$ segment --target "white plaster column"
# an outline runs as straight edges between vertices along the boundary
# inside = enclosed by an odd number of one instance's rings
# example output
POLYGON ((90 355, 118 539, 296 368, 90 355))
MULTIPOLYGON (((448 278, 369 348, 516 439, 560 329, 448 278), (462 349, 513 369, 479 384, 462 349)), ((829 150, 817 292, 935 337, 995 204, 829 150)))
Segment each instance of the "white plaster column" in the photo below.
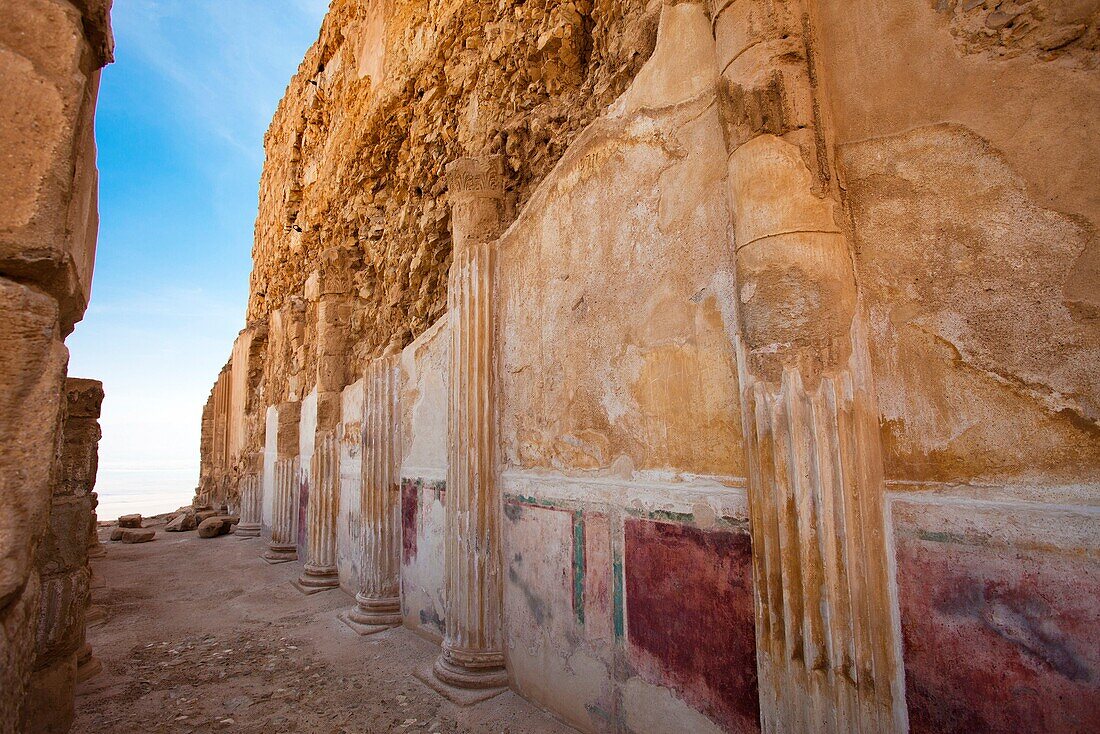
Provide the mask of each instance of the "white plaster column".
POLYGON ((361 538, 360 588, 356 596, 356 607, 341 616, 342 620, 359 634, 370 634, 401 624, 400 599, 400 549, 401 545, 398 431, 396 422, 398 391, 397 375, 399 355, 376 358, 369 365, 365 384, 363 454, 361 493, 361 507, 363 523, 361 538))
POLYGON ((297 510, 294 500, 295 485, 299 482, 299 470, 297 457, 277 460, 275 470, 275 485, 272 536, 269 546, 263 556, 270 564, 297 560, 296 538, 297 534, 297 510))
POLYGON ((749 484, 761 721, 764 732, 902 732, 908 729, 894 598, 888 568, 881 440, 866 335, 866 318, 860 304, 844 210, 834 172, 823 97, 813 62, 812 18, 801 0, 709 0, 721 82, 728 151, 728 200, 732 216, 739 299, 736 345, 749 484))
POLYGON ((445 534, 445 635, 442 652, 434 668, 435 676, 444 683, 463 688, 491 688, 508 684, 504 666, 501 624, 502 593, 501 504, 498 473, 496 349, 493 318, 496 245, 503 217, 504 195, 502 160, 495 157, 458 159, 447 166, 447 186, 452 209, 453 256, 448 291, 451 336, 448 458, 445 534))
POLYGON ((339 458, 337 438, 333 432, 327 432, 318 438, 311 461, 311 477, 309 503, 306 510, 307 518, 307 547, 308 557, 302 574, 295 585, 304 593, 310 594, 338 587, 339 581, 336 563, 336 523, 339 504, 339 458))
POLYGON ((259 475, 255 473, 245 474, 240 483, 240 520, 234 533, 243 538, 253 538, 260 536, 262 504, 261 484, 259 475))

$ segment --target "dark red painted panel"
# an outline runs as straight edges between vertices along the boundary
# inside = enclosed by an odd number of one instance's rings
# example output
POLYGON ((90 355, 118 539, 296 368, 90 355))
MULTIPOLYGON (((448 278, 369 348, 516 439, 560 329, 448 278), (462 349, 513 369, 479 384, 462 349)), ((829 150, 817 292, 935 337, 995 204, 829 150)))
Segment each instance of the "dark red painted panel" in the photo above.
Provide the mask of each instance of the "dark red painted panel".
POLYGON ((627 632, 631 661, 645 681, 674 689, 685 702, 708 715, 726 730, 734 732, 759 731, 759 723, 750 539, 747 533, 728 530, 702 530, 691 526, 630 518, 625 521, 625 577, 627 632))
POLYGON ((907 699, 912 733, 1100 732, 1100 565, 1086 557, 1052 551, 968 544, 937 538, 898 535, 898 580, 905 654, 907 699))
POLYGON ((298 515, 297 536, 296 540, 299 556, 300 558, 308 559, 307 521, 307 513, 309 498, 309 479, 307 474, 303 474, 300 481, 298 504, 298 515))
POLYGON ((419 482, 413 479, 403 479, 401 490, 402 549, 403 563, 409 563, 417 554, 417 518, 419 482))

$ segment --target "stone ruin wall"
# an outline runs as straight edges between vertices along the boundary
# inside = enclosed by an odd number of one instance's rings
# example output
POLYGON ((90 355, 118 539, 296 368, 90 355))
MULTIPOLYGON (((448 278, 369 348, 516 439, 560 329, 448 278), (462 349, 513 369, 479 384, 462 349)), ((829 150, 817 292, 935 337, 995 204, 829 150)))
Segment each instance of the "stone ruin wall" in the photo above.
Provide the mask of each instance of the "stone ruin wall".
POLYGON ((73 683, 95 666, 83 638, 90 572, 87 561, 95 520, 94 486, 102 386, 96 381, 67 378, 68 353, 63 341, 83 316, 90 295, 98 225, 94 116, 101 68, 112 60, 113 43, 109 23, 111 0, 7 0, 0 11, 0 157, 5 175, 0 176, 0 699, 0 732, 66 731, 73 717, 73 683))
MULTIPOLYGON (((247 322, 272 341, 261 356, 264 374, 261 394, 271 405, 286 397, 299 400, 312 384, 318 358, 315 282, 326 256, 350 276, 350 375, 360 375, 371 358, 409 343, 444 314, 451 245, 442 175, 442 165, 464 153, 502 154, 508 171, 510 211, 516 212, 565 151, 571 140, 623 91, 652 51, 660 5, 646 0, 555 2, 418 2, 349 0, 335 2, 279 105, 264 141, 266 160, 260 185, 247 322)), ((202 463, 232 473, 235 455, 202 463)), ((263 444, 252 432, 246 453, 254 454, 263 444)), ((221 486, 207 470, 199 486, 221 486)))
MULTIPOLYGON (((328 248, 345 250, 355 295, 352 322, 355 366, 361 368, 393 341, 404 347, 444 313, 451 246, 442 178, 443 164, 462 154, 504 154, 514 208, 522 205, 580 130, 623 90, 653 49, 657 11, 643 0, 608 2, 461 2, 436 0, 431 2, 336 2, 330 10, 314 47, 308 52, 277 111, 265 141, 267 161, 261 183, 248 321, 262 321, 302 291, 328 248)), ((274 375, 267 387, 276 394, 286 390, 274 375)), ((307 344, 315 328, 309 318, 307 344)))
POLYGON ((807 706, 830 712, 828 729, 889 731, 1084 730, 1100 725, 1097 506, 1100 489, 1098 196, 1100 79, 1095 3, 926 0, 920 3, 718 0, 713 2, 430 4, 421 16, 403 4, 336 3, 269 131, 247 325, 204 413, 202 497, 235 500, 235 476, 259 471, 263 533, 279 532, 275 561, 323 553, 326 578, 362 595, 375 568, 357 542, 369 528, 400 554, 399 601, 388 576, 350 617, 391 620, 443 641, 469 634, 446 601, 460 595, 464 615, 492 597, 444 561, 467 547, 453 537, 452 501, 492 506, 494 494, 453 474, 456 461, 485 460, 469 386, 487 385, 498 405, 500 515, 487 514, 486 547, 502 547, 500 638, 510 685, 585 731, 736 731, 801 721, 807 706), (401 531, 375 524, 379 448, 395 440, 401 531), (397 354, 396 427, 379 426, 375 371, 397 354), (541 74, 547 88, 529 99, 531 61, 580 47, 579 64, 541 74), (550 33, 570 5, 580 18, 580 44, 550 33), (861 603, 869 633, 855 641, 837 620, 861 603), (863 565, 864 588, 839 584, 838 556, 863 565), (490 377, 458 359, 498 349, 499 371, 490 377), (336 512, 335 542, 318 545, 315 513, 336 512), (787 509, 763 498, 806 492, 814 501, 787 509), (831 505, 859 504, 833 528, 822 517, 831 505), (460 235, 475 242, 456 269, 452 248, 460 235), (776 578, 807 583, 803 597, 782 585, 760 590, 776 578), (806 633, 792 656, 782 626, 806 633), (495 331, 476 321, 488 298, 495 331), (452 179, 446 167, 458 160, 472 172, 452 179), (504 43, 512 25, 533 43, 504 43), (339 482, 328 472, 337 434, 339 482), (814 531, 835 556, 814 555, 814 531), (796 664, 816 648, 821 666, 796 664), (835 486, 820 461, 840 466, 835 486), (463 200, 472 185, 485 207, 463 200))

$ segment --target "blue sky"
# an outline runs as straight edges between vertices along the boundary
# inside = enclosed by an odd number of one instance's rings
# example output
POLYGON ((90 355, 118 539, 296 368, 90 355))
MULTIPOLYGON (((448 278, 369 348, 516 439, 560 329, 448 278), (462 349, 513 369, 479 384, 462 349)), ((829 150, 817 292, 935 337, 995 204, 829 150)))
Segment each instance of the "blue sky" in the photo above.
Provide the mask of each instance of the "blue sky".
POLYGON ((141 494, 147 506, 155 496, 165 511, 189 500, 197 478, 201 407, 244 319, 259 176, 263 161, 262 139, 279 99, 309 45, 315 40, 328 0, 115 0, 113 15, 117 62, 104 69, 96 125, 99 150, 101 224, 90 309, 69 340, 70 375, 102 379, 105 387, 98 487, 104 511, 123 495, 141 494))

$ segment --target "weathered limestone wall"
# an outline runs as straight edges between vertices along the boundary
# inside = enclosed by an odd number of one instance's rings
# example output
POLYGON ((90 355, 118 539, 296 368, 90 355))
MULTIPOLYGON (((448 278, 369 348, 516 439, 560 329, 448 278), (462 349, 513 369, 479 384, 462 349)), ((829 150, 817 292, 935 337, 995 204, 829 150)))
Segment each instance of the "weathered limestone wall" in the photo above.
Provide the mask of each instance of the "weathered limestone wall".
POLYGON ((656 52, 625 95, 579 137, 501 240, 501 301, 505 545, 507 658, 515 687, 583 730, 690 732, 752 730, 757 726, 755 658, 745 474, 734 345, 736 282, 725 234, 729 219, 724 192, 723 133, 718 109, 710 28, 700 5, 686 5, 667 11, 656 52))
POLYGON ((1095 3, 916 3, 906 7, 863 1, 844 6, 821 2, 817 10, 824 87, 829 93, 838 160, 851 208, 861 291, 870 311, 872 360, 878 392, 887 478, 894 480, 892 508, 910 726, 914 732, 1025 728, 1068 731, 1096 726, 1099 615, 1094 601, 1100 588, 1096 533, 1100 446, 1097 406, 1099 354, 1097 249, 1100 208, 1096 183, 1100 131, 1097 26, 1100 12, 1095 3))
MULTIPOLYGON (((361 597, 348 625, 364 635, 393 623, 363 590, 387 568, 366 550, 367 504, 380 498, 380 451, 399 456, 401 613, 404 625, 444 646, 429 685, 489 688, 503 681, 585 732, 1090 730, 1100 725, 1100 569, 1096 527, 1100 486, 1096 231, 1098 225, 1097 10, 1094 3, 781 0, 562 3, 402 2, 336 2, 268 132, 249 315, 268 327, 261 379, 249 387, 243 424, 266 415, 265 522, 273 522, 279 461, 305 466, 323 433, 336 427, 341 448, 337 556, 341 586, 361 597), (396 437, 382 440, 367 373, 398 352, 396 437), (324 296, 347 298, 330 311, 324 296)), ((305 553, 309 482, 291 486, 299 556, 305 553)))
POLYGON ((37 551, 37 565, 42 587, 36 629, 34 669, 28 686, 23 712, 23 732, 64 732, 70 728, 74 717, 74 686, 81 678, 80 663, 85 646, 85 611, 89 603, 91 573, 88 556, 89 536, 95 532, 95 485, 101 429, 98 422, 103 396, 102 384, 94 380, 67 378, 58 459, 55 463, 48 529, 37 551))
POLYGON ((196 494, 196 503, 220 505, 228 503, 236 507, 240 500, 240 483, 245 477, 258 476, 262 466, 265 437, 263 377, 267 350, 267 324, 260 324, 242 330, 234 342, 230 358, 219 375, 204 407, 200 443, 201 472, 196 494))
MULTIPOLYGON (((0 357, 0 732, 18 731, 23 725, 24 692, 41 647, 35 644, 42 590, 41 572, 75 569, 76 558, 56 558, 40 548, 51 518, 51 483, 62 469, 58 462, 65 396, 67 353, 62 340, 82 317, 89 299, 98 225, 94 119, 100 68, 113 59, 108 0, 11 0, 0 11, 0 156, 5 173, 0 179, 0 357)), ((88 528, 75 519, 73 528, 58 528, 63 546, 86 543, 87 537, 69 538, 66 531, 88 528)), ((72 703, 59 679, 57 702, 63 712, 72 703)), ((76 613, 77 602, 69 599, 65 612, 76 613)), ((28 731, 35 731, 40 722, 27 720, 28 731)), ((25 709, 32 720, 37 711, 25 709)))
POLYGON ((402 538, 401 562, 402 606, 406 626, 437 642, 442 639, 445 618, 443 549, 444 505, 447 471, 447 420, 449 341, 448 320, 445 316, 407 347, 402 354, 403 387, 400 398, 402 455, 403 459, 400 471, 402 538))
POLYGON ((258 396, 265 405, 303 398, 320 380, 329 379, 327 405, 335 406, 339 389, 363 375, 369 360, 389 348, 400 349, 436 321, 445 308, 451 242, 441 165, 461 153, 501 153, 509 172, 509 211, 526 199, 572 140, 627 84, 652 50, 659 6, 647 1, 500 4, 494 1, 340 0, 332 5, 315 44, 290 83, 265 139, 267 159, 261 183, 248 316, 249 327, 239 337, 225 370, 233 375, 211 391, 201 445, 203 471, 196 493, 199 503, 235 503, 240 476, 259 460, 247 456, 262 451, 261 404, 241 412, 241 400, 258 396), (262 386, 242 398, 240 364, 250 330, 265 330, 264 343, 250 351, 248 373, 262 369, 262 386), (339 359, 324 335, 325 323, 343 336, 350 357, 339 359), (322 293, 344 293, 338 314, 319 303, 322 293))
MULTIPOLYGON (((450 241, 442 175, 444 163, 465 154, 505 154, 515 201, 522 202, 563 152, 572 138, 619 94, 651 50, 657 12, 646 0, 502 3, 494 1, 341 0, 333 4, 315 43, 292 80, 265 140, 267 160, 261 186, 248 319, 264 319, 301 291, 328 247, 353 247, 363 259, 352 280, 356 293, 352 326, 355 375, 396 336, 402 346, 429 327, 445 310, 450 241)), ((282 393, 287 374, 273 374, 268 390, 282 393)))

